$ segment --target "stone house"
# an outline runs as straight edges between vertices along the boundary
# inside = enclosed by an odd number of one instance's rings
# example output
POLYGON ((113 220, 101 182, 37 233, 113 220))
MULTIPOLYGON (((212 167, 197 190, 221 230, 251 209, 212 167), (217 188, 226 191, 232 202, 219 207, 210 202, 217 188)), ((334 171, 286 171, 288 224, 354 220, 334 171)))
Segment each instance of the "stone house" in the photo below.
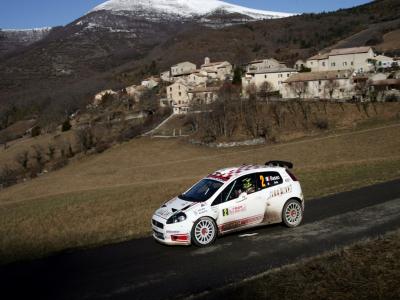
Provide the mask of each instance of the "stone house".
POLYGON ((266 70, 264 69, 269 69, 286 68, 285 64, 273 58, 269 58, 267 59, 255 60, 251 62, 246 65, 246 72, 261 71, 266 70))
POLYGON ((319 54, 312 57, 307 60, 307 67, 311 69, 312 72, 328 71, 341 70, 346 70, 350 69, 354 70, 359 73, 367 72, 371 71, 372 67, 371 63, 369 61, 376 56, 372 48, 367 46, 365 47, 346 48, 340 49, 334 49, 327 53, 323 54, 319 54))
POLYGON ((352 74, 353 74, 352 70, 341 70, 337 71, 310 72, 294 74, 284 82, 281 91, 283 98, 290 99, 298 98, 303 99, 329 99, 342 100, 351 99, 355 94, 355 89, 352 74))
POLYGON ((218 98, 218 93, 220 89, 220 86, 216 87, 198 87, 190 89, 188 93, 190 103, 197 104, 209 104, 214 101, 218 98))
POLYGON ((301 60, 297 60, 294 65, 294 69, 296 69, 298 71, 302 70, 305 67, 307 67, 307 62, 303 60, 299 59, 301 60))
POLYGON ((207 73, 203 71, 199 70, 197 70, 188 75, 186 79, 189 84, 196 85, 205 85, 208 79, 207 73))
POLYGON ((154 87, 158 86, 160 82, 160 78, 152 76, 151 77, 144 79, 141 83, 141 85, 149 89, 153 89, 154 87))
POLYGON ((188 92, 190 88, 191 87, 187 84, 181 81, 173 83, 166 88, 167 99, 169 104, 173 107, 178 106, 180 107, 184 105, 189 106, 189 99, 188 92))
POLYGON ((171 76, 174 77, 178 76, 187 75, 191 73, 197 69, 196 65, 190 62, 181 62, 171 67, 171 76))
POLYGON ((382 80, 373 80, 369 83, 370 89, 375 96, 377 101, 385 101, 387 96, 391 96, 392 95, 400 99, 400 79, 386 79, 382 80))
POLYGON ((160 74, 160 79, 163 81, 168 82, 172 82, 173 80, 171 75, 171 71, 170 70, 166 70, 168 71, 165 71, 161 73, 160 74))
POLYGON ((233 66, 227 61, 217 62, 211 62, 209 58, 207 56, 203 65, 201 65, 201 71, 206 72, 208 77, 213 79, 217 79, 223 81, 232 77, 233 66))
POLYGON ((393 58, 383 55, 378 55, 371 59, 370 60, 372 64, 373 64, 376 69, 383 69, 392 68, 395 62, 393 58))
POLYGON ((257 89, 261 88, 262 84, 266 82, 270 84, 271 88, 270 92, 280 91, 282 87, 284 81, 294 74, 297 74, 297 71, 294 69, 288 68, 276 68, 264 69, 260 71, 250 71, 245 74, 242 78, 242 92, 246 97, 249 86, 254 85, 257 89))

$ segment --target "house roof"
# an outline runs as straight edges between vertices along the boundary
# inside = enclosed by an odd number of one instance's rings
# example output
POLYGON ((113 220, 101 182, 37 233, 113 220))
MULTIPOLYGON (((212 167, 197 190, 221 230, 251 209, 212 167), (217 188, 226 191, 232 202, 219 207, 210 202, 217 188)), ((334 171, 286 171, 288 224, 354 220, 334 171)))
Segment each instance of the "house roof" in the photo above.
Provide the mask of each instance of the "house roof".
POLYGON ((188 61, 184 61, 186 62, 181 62, 176 64, 171 67, 174 67, 179 66, 179 65, 188 63, 194 65, 195 65, 195 64, 188 61))
POLYGON ((191 93, 209 92, 216 92, 220 90, 220 87, 197 87, 192 89, 188 92, 191 93))
POLYGON ((230 64, 230 63, 226 61, 223 61, 219 62, 213 62, 206 64, 204 64, 200 67, 204 68, 202 67, 210 67, 217 66, 225 64, 225 65, 230 64))
POLYGON ((337 55, 343 55, 352 54, 365 53, 369 52, 372 48, 368 46, 363 46, 365 47, 344 48, 340 49, 332 49, 329 54, 330 56, 337 55))
POLYGON ((294 74, 288 78, 285 82, 288 83, 296 82, 313 81, 322 80, 343 79, 347 79, 351 77, 352 73, 350 70, 341 70, 339 71, 332 71, 316 72, 312 72, 298 73, 294 74))
POLYGON ((309 60, 319 60, 328 59, 329 55, 329 53, 322 54, 320 53, 316 55, 309 58, 309 60))
POLYGON ((286 68, 268 68, 261 70, 256 71, 252 71, 246 72, 249 74, 260 74, 275 73, 292 72, 297 72, 297 70, 290 68, 284 67, 286 68))
POLYGON ((395 85, 400 86, 400 79, 387 79, 385 80, 379 80, 371 82, 371 85, 374 86, 386 86, 395 85))

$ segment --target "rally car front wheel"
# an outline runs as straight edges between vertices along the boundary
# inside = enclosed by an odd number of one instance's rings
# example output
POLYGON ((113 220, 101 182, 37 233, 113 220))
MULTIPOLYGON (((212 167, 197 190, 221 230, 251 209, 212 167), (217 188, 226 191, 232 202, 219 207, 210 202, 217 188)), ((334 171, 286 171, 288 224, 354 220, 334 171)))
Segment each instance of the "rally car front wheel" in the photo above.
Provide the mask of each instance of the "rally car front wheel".
POLYGON ((216 240, 217 236, 217 228, 216 224, 213 219, 212 219, 208 217, 202 217, 195 222, 192 228, 191 235, 193 244, 199 247, 205 247, 210 245, 216 240))

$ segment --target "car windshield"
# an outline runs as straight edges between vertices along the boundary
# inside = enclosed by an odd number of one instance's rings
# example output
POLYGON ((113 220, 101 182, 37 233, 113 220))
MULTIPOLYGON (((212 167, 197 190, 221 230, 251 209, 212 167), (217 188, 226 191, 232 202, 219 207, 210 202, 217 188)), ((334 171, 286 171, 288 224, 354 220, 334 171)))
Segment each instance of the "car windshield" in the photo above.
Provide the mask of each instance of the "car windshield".
POLYGON ((183 194, 178 197, 182 199, 183 200, 195 202, 202 202, 206 201, 215 194, 215 193, 223 184, 223 183, 215 180, 209 179, 203 179, 191 188, 190 190, 183 194))

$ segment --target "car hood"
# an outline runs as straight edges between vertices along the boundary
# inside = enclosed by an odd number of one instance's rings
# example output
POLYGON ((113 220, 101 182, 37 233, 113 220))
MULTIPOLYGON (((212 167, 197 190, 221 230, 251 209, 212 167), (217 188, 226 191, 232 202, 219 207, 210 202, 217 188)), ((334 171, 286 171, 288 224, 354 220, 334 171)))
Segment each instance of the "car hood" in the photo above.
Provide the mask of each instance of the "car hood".
POLYGON ((185 210, 197 204, 197 202, 186 201, 179 198, 180 197, 176 197, 167 202, 160 208, 155 212, 156 215, 162 218, 167 219, 171 217, 175 212, 185 210))

